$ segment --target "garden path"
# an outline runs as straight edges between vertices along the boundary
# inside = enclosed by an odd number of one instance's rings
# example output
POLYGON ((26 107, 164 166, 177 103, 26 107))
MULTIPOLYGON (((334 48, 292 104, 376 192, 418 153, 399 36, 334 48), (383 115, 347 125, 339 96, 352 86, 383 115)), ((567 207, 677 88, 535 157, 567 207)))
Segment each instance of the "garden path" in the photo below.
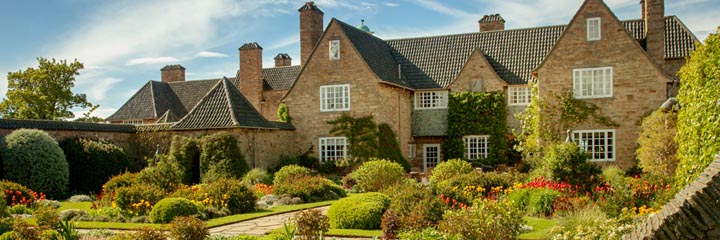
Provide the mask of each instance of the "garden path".
MULTIPOLYGON (((240 234, 255 235, 264 235, 269 232, 279 228, 282 228, 284 223, 290 221, 288 220, 298 212, 290 212, 281 214, 258 218, 226 225, 212 228, 210 230, 211 236, 219 235, 226 236, 232 236, 240 234)), ((322 211, 325 215, 330 206, 325 206, 323 207, 314 208, 322 211)), ((345 239, 347 240, 364 239, 368 238, 344 238, 336 237, 333 239, 345 239)))

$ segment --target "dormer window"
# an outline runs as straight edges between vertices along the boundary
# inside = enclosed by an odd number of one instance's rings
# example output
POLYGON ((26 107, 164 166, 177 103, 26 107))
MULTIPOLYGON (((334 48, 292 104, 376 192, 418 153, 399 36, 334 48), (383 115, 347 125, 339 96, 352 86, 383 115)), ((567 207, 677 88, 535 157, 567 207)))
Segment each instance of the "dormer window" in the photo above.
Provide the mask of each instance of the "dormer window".
POLYGON ((588 18, 587 21, 587 40, 589 41, 593 41, 600 40, 601 38, 601 18, 597 17, 595 18, 588 18))
POLYGON ((330 60, 339 60, 340 58, 340 40, 330 40, 329 49, 329 56, 330 60))

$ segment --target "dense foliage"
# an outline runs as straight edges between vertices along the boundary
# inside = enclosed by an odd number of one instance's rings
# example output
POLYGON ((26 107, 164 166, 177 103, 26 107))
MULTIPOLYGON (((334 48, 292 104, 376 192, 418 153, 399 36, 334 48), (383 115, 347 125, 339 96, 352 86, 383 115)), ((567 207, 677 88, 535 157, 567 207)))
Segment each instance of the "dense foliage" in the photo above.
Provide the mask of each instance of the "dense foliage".
POLYGON ((539 176, 558 181, 563 181, 573 185, 583 186, 583 190, 589 190, 593 185, 597 175, 601 172, 599 165, 587 161, 588 156, 576 143, 565 143, 553 144, 546 148, 541 166, 534 171, 532 175, 539 176))
POLYGON ((330 133, 336 136, 343 136, 347 138, 348 150, 348 155, 362 160, 366 160, 377 155, 377 125, 374 121, 372 116, 356 117, 345 114, 343 114, 336 119, 326 122, 332 126, 330 133))
POLYGON ((461 236, 462 239, 515 239, 520 233, 521 226, 524 222, 521 211, 513 206, 512 202, 505 200, 492 201, 486 199, 482 200, 478 200, 468 209, 461 209, 453 211, 447 211, 439 225, 439 231, 449 234, 461 236))
POLYGON ((331 228, 352 229, 365 229, 367 230, 380 229, 381 219, 383 214, 390 204, 390 198, 383 194, 375 192, 369 192, 350 196, 337 201, 331 205, 328 211, 328 215, 330 222, 331 228))
POLYGON ((510 148, 507 138, 506 107, 506 96, 501 92, 486 93, 470 92, 450 93, 448 105, 448 138, 443 147, 445 159, 465 158, 465 150, 463 137, 469 135, 490 135, 488 144, 489 152, 487 159, 480 160, 482 164, 493 164, 508 163, 508 155, 510 148))
POLYGON ((85 94, 75 94, 71 91, 74 86, 75 80, 75 76, 79 75, 79 70, 84 68, 83 64, 76 60, 70 64, 65 60, 57 61, 54 59, 37 58, 39 65, 37 68, 30 67, 23 71, 11 72, 7 75, 8 83, 6 97, 0 104, 0 115, 4 118, 33 119, 59 120, 73 118, 74 116, 72 109, 77 107, 84 108, 90 108, 91 112, 98 107, 88 101, 85 94))
POLYGON ((391 186, 405 179, 405 172, 402 166, 398 163, 382 159, 377 160, 372 160, 364 163, 349 175, 356 181, 356 185, 363 191, 367 192, 380 191, 386 187, 391 186))
MULTIPOLYGON (((382 192, 391 198, 391 203, 389 208, 397 215, 400 221, 400 229, 410 229, 421 230, 430 225, 434 225, 440 220, 445 209, 445 203, 438 197, 432 194, 427 187, 419 183, 412 181, 405 181, 389 187, 382 192)), ((394 221, 388 224, 396 224, 394 221)))
POLYGON ((459 159, 452 159, 447 161, 439 163, 433 170, 432 174, 429 178, 430 182, 436 184, 456 176, 474 171, 471 164, 465 160, 459 159))
POLYGON ((158 161, 155 165, 146 167, 137 174, 137 182, 138 182, 155 186, 167 192, 172 192, 182 184, 181 181, 183 176, 180 167, 174 162, 167 160, 167 156, 159 155, 158 157, 158 161))
POLYGON ((279 121, 284 122, 288 122, 288 123, 292 121, 292 118, 289 113, 289 110, 286 104, 283 102, 284 103, 280 103, 280 104, 277 111, 277 117, 279 121))
POLYGON ((219 178, 228 177, 240 178, 250 169, 242 154, 238 145, 236 138, 224 132, 219 132, 214 134, 206 136, 202 139, 201 153, 200 154, 202 182, 210 182, 219 178))
POLYGON ((295 197, 298 197, 307 202, 312 202, 336 199, 346 196, 345 190, 330 180, 324 178, 319 176, 313 176, 308 168, 295 165, 290 165, 282 168, 275 174, 274 185, 274 192, 277 194, 288 194, 295 197))
POLYGON ((180 216, 173 219, 170 225, 170 234, 174 239, 191 240, 202 240, 209 236, 209 231, 206 225, 203 221, 193 217, 180 216))
POLYGON ((172 139, 169 154, 169 160, 176 163, 182 172, 182 176, 181 183, 188 185, 195 184, 200 182, 200 144, 198 140, 194 138, 175 135, 172 139))
POLYGON ((298 239, 303 240, 308 240, 323 239, 324 234, 328 231, 330 226, 329 222, 329 218, 323 214, 320 210, 314 209, 309 209, 296 213, 292 219, 296 227, 296 235, 298 239))
POLYGON ((677 114, 673 111, 664 111, 661 109, 654 112, 645 118, 642 122, 641 128, 638 139, 638 148, 636 151, 638 162, 643 171, 651 174, 673 176, 678 163, 677 150, 677 143, 674 141, 677 134, 677 114))
POLYGON ((389 124, 385 123, 378 124, 378 149, 377 158, 390 160, 396 162, 402 166, 405 172, 409 172, 410 168, 410 164, 404 157, 400 148, 398 141, 397 143, 396 135, 389 124))
POLYGON ((720 151, 720 102, 718 98, 720 94, 720 28, 714 33, 708 36, 704 45, 698 45, 697 49, 691 53, 690 57, 679 73, 682 83, 677 97, 682 107, 678 114, 678 133, 677 137, 679 162, 675 176, 676 182, 676 188, 681 189, 698 177, 720 151))
POLYGON ((128 158, 123 149, 114 144, 104 140, 95 140, 83 138, 69 138, 60 142, 59 145, 63 150, 69 165, 69 182, 71 191, 88 192, 98 192, 102 189, 102 184, 111 177, 120 173, 128 169, 130 165, 128 158))
POLYGON ((179 216, 190 216, 197 213, 198 210, 195 204, 189 200, 184 198, 165 198, 156 203, 152 208, 152 210, 150 213, 150 221, 154 223, 168 223, 174 219, 179 216))
POLYGON ((2 147, 3 153, 3 168, 5 178, 44 193, 51 197, 62 197, 67 190, 69 179, 69 168, 63 152, 56 141, 48 134, 40 130, 28 129, 18 129, 6 136, 4 143, 2 147))

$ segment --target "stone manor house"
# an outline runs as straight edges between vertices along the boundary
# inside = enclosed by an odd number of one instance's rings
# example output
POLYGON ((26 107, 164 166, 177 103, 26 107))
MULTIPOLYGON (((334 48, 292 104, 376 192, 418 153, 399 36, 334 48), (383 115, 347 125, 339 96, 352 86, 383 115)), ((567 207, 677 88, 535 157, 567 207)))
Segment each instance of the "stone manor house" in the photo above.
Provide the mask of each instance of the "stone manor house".
MULTIPOLYGON (((106 120, 118 124, 157 124, 166 126, 175 133, 197 136, 218 131, 226 131, 237 136, 247 160, 254 166, 270 166, 281 154, 299 154, 311 146, 321 162, 347 157, 347 139, 329 134, 331 126, 325 122, 338 118, 344 113, 358 117, 372 115, 377 123, 388 123, 396 134, 403 153, 415 168, 424 170, 435 166, 443 157, 442 144, 447 138, 448 93, 468 91, 479 92, 503 91, 507 97, 509 128, 518 128, 519 122, 512 117, 528 105, 531 93, 528 82, 537 82, 540 99, 565 92, 599 106, 601 113, 619 124, 613 128, 587 121, 572 129, 572 137, 591 153, 591 161, 614 163, 625 168, 632 166, 640 120, 676 93, 679 83, 676 74, 698 41, 677 16, 664 16, 664 0, 640 0, 641 19, 619 20, 602 0, 585 0, 568 24, 520 29, 505 29, 505 20, 498 14, 484 16, 479 21, 479 31, 461 34, 385 40, 373 35, 366 26, 355 27, 334 18, 325 27, 323 11, 311 1, 299 8, 301 63, 293 66, 289 55, 281 53, 275 56, 275 67, 262 68, 263 49, 259 43, 246 43, 239 48, 239 68, 236 76, 205 80, 185 80, 185 67, 172 64, 161 69, 161 81, 149 81, 116 112, 106 120), (290 123, 278 122, 276 113, 281 102, 286 105, 292 118, 290 123)), ((468 159, 486 157, 492 144, 485 133, 463 136, 468 159)))

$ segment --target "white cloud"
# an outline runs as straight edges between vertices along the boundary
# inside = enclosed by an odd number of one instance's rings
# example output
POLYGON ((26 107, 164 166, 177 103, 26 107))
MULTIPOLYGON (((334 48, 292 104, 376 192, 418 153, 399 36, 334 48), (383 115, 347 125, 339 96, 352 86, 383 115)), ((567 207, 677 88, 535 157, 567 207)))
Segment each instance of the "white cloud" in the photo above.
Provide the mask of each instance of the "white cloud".
POLYGON ((130 60, 125 64, 129 66, 143 64, 156 64, 169 63, 178 62, 179 60, 173 57, 144 57, 140 58, 136 58, 130 60))
MULTIPOLYGON (((102 106, 98 108, 90 115, 102 118, 104 118, 103 119, 108 117, 118 110, 118 108, 106 107, 102 107, 102 106)), ((88 112, 88 110, 78 110, 73 112, 76 118, 83 117, 84 114, 88 112)))
POLYGON ((466 12, 461 10, 448 7, 439 2, 428 0, 416 0, 415 2, 426 9, 434 11, 448 15, 456 17, 462 17, 469 16, 470 14, 466 12))
POLYGON ((104 100, 107 96, 108 91, 114 87, 118 83, 123 80, 119 78, 113 78, 109 77, 107 78, 93 79, 92 87, 86 88, 84 92, 87 96, 90 102, 95 102, 104 100))
POLYGON ((386 2, 388 3, 384 3, 385 6, 390 7, 397 7, 401 5, 397 3, 386 2))
POLYGON ((208 58, 221 58, 228 57, 228 55, 223 53, 206 51, 202 51, 195 54, 195 57, 208 58))
POLYGON ((300 39, 298 34, 292 34, 282 39, 280 39, 275 42, 271 43, 269 48, 266 50, 274 50, 285 47, 293 45, 298 44, 300 39))

